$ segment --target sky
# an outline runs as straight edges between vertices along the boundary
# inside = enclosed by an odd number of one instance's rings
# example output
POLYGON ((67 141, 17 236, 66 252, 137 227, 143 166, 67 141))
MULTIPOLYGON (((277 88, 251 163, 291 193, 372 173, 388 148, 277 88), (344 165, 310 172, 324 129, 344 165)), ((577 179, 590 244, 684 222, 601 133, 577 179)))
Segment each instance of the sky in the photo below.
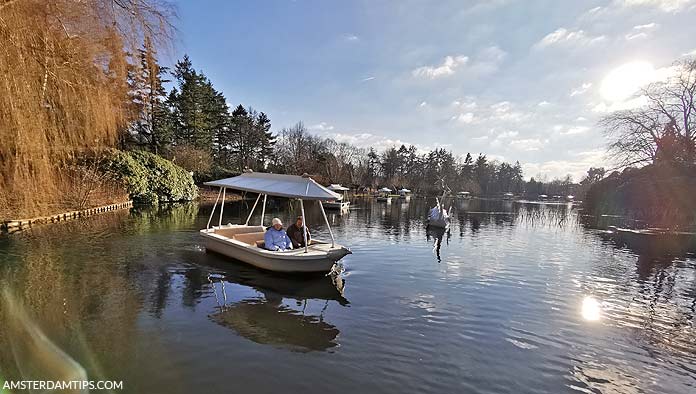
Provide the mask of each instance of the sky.
POLYGON ((240 103, 268 113, 275 133, 300 121, 314 134, 380 150, 403 143, 416 145, 422 151, 442 146, 457 155, 485 153, 491 159, 522 163, 526 175, 550 179, 571 174, 577 182, 590 166, 613 167, 605 155, 606 140, 597 122, 602 116, 613 111, 639 106, 643 99, 635 94, 641 86, 666 78, 674 71, 673 62, 696 54, 696 0, 537 1, 533 0, 439 1, 375 1, 369 0, 335 1, 276 0, 256 1, 180 1, 178 7, 177 33, 171 62, 188 53, 195 68, 204 72, 233 107, 240 103))

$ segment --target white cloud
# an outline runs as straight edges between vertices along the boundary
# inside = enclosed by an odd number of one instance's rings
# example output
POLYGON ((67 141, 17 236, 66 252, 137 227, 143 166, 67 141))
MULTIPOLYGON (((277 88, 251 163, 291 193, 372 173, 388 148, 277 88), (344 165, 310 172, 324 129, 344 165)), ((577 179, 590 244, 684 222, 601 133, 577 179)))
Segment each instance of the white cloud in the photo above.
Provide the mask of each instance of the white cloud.
POLYGON ((629 7, 642 6, 653 7, 658 8, 666 12, 675 12, 691 6, 694 4, 694 0, 616 0, 616 3, 620 6, 625 8, 629 7))
POLYGON ((651 22, 651 23, 639 25, 634 26, 633 29, 636 30, 653 30, 660 26, 656 23, 655 22, 651 22))
POLYGON ((346 34, 343 36, 344 40, 349 41, 359 41, 359 37, 353 34, 346 34))
POLYGON ((559 133, 562 135, 568 135, 581 134, 585 133, 590 130, 590 128, 586 126, 573 126, 559 133))
POLYGON ((451 119, 458 122, 467 124, 472 123, 476 120, 473 113, 472 112, 469 112, 465 113, 453 116, 451 119))
POLYGON ((632 30, 625 35, 625 40, 632 40, 645 38, 649 37, 650 32, 656 30, 659 26, 656 22, 646 24, 638 25, 634 26, 632 30))
POLYGON ((542 101, 538 103, 537 106, 541 107, 545 107, 551 104, 549 103, 551 102, 546 101, 542 101))
POLYGON ((471 112, 466 112, 468 113, 463 113, 452 117, 451 120, 466 124, 469 124, 475 121, 475 117, 473 113, 471 112))
POLYGON ((608 113, 612 112, 632 109, 637 108, 643 106, 647 104, 647 97, 643 95, 626 100, 609 103, 601 102, 597 104, 591 103, 590 102, 590 106, 593 112, 600 113, 608 113))
POLYGON ((570 94, 570 97, 581 95, 588 91, 589 89, 592 85, 592 83, 586 82, 588 83, 584 83, 580 86, 572 90, 570 94))
POLYGON ((640 33, 629 33, 625 35, 625 39, 630 41, 631 40, 647 38, 648 36, 648 34, 643 32, 638 32, 640 33))
POLYGON ((482 49, 476 55, 473 60, 468 56, 463 55, 451 56, 446 56, 441 64, 435 65, 418 67, 412 71, 412 75, 419 78, 434 79, 453 75, 461 70, 466 70, 469 75, 483 75, 492 73, 498 70, 499 66, 506 57, 507 53, 497 46, 493 45, 482 49))
POLYGON ((532 176, 536 177, 539 175, 561 178, 568 174, 572 176, 575 181, 580 181, 590 167, 599 167, 607 165, 604 150, 591 150, 589 151, 583 151, 575 153, 569 152, 565 155, 570 160, 554 160, 543 162, 529 162, 521 163, 525 174, 528 177, 532 176))
POLYGON ((364 77, 361 81, 361 82, 365 82, 370 81, 375 79, 375 77, 374 76, 370 76, 365 78, 364 77))
POLYGON ((413 76, 423 78, 434 79, 454 74, 457 68, 466 64, 470 59, 466 56, 460 55, 458 56, 446 56, 442 64, 435 66, 426 66, 420 67, 412 71, 413 76))
POLYGON ((537 138, 532 138, 528 139, 522 139, 512 140, 509 145, 511 148, 522 151, 536 151, 543 147, 548 141, 546 140, 543 141, 537 138))
POLYGON ((309 130, 316 131, 329 131, 334 129, 334 126, 330 125, 325 122, 319 122, 321 123, 309 126, 309 130))
POLYGON ((426 101, 422 101, 418 106, 422 108, 427 106, 428 105, 426 101))
POLYGON ((584 30, 569 30, 562 27, 547 35, 534 45, 534 48, 541 49, 553 46, 572 46, 574 47, 591 45, 602 41, 606 39, 604 35, 596 36, 588 35, 584 30))
POLYGON ((465 97, 465 98, 453 101, 452 104, 454 107, 465 110, 471 110, 476 109, 478 105, 474 98, 472 97, 465 97))

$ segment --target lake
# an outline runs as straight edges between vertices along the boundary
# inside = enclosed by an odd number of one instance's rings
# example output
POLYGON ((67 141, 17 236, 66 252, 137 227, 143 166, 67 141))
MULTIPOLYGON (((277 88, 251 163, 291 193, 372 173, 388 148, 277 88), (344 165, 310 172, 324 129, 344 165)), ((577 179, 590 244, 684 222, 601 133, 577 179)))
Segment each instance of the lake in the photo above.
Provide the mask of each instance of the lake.
MULTIPOLYGON (((310 393, 685 393, 696 392, 696 259, 692 256, 643 256, 612 243, 603 233, 582 225, 576 206, 477 200, 457 204, 449 233, 427 232, 422 221, 434 200, 414 199, 410 203, 357 200, 348 215, 328 214, 336 239, 354 252, 342 260, 345 271, 339 276, 296 277, 272 275, 205 252, 197 231, 206 225, 212 206, 193 204, 131 209, 33 229, 0 238, 0 282, 3 288, 0 335, 0 381, 54 377, 62 371, 85 369, 90 379, 122 380, 126 393, 268 393, 287 392, 310 393)), ((264 222, 277 215, 287 223, 300 209, 286 200, 273 200, 264 222)), ((243 222, 253 201, 227 202, 225 222, 243 222)), ((311 203, 306 216, 315 237, 329 237, 319 211, 311 203)))

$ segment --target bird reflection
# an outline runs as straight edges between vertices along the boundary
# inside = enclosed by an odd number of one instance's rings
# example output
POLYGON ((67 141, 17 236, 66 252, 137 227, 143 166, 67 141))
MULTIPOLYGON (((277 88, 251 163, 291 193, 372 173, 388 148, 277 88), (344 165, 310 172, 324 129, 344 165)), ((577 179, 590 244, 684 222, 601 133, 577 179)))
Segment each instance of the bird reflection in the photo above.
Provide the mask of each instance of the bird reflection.
POLYGON ((445 237, 445 233, 447 236, 446 241, 448 245, 451 237, 451 234, 449 229, 438 228, 434 227, 428 227, 426 231, 426 238, 429 242, 431 237, 433 238, 433 250, 436 254, 438 262, 441 262, 441 256, 440 251, 442 242, 445 237))

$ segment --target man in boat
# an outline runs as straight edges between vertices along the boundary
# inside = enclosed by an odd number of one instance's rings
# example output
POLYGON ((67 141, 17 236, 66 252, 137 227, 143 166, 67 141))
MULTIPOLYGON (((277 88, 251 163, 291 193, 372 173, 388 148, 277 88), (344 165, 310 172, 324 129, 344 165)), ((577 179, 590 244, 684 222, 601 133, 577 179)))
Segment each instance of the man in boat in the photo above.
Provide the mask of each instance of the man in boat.
MULTIPOLYGON (((304 235, 303 216, 298 216, 295 223, 288 227, 287 234, 291 240, 294 248, 299 248, 305 246, 304 235)), ((309 229, 307 227, 307 241, 309 242, 311 238, 309 229)))
POLYGON ((272 226, 268 229, 264 235, 265 248, 272 251, 282 251, 289 250, 293 249, 293 245, 285 230, 283 230, 282 225, 282 221, 278 218, 274 218, 272 221, 272 226))

